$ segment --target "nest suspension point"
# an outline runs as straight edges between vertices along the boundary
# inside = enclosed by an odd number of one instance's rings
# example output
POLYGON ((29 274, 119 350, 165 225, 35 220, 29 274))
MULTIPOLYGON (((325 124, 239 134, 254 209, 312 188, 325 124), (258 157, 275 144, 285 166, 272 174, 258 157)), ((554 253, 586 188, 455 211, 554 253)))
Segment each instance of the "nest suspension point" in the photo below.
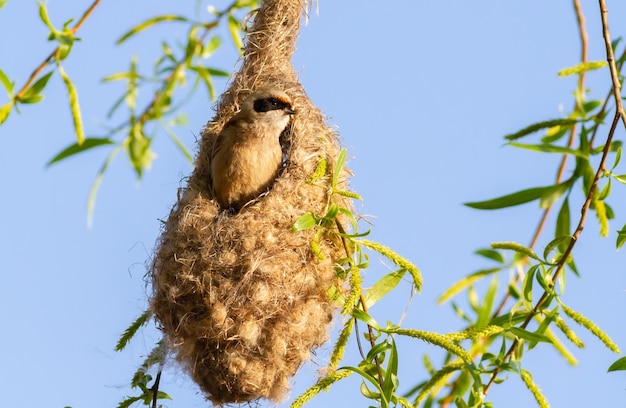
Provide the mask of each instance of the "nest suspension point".
MULTIPOLYGON (((307 97, 290 63, 302 13, 306 11, 306 0, 265 0, 255 15, 253 24, 247 36, 242 65, 218 103, 216 116, 203 130, 194 170, 164 225, 151 269, 153 291, 151 306, 178 360, 211 401, 217 404, 245 402, 263 398, 279 401, 285 397, 289 387, 289 380, 314 349, 327 341, 329 325, 336 307, 328 297, 328 289, 337 283, 334 268, 335 261, 345 256, 339 243, 327 236, 320 239, 320 254, 315 254, 311 249, 314 230, 293 232, 291 228, 296 220, 305 213, 323 214, 329 204, 341 198, 330 195, 330 174, 311 182, 311 177, 320 162, 335 163, 339 152, 338 135, 325 124, 323 115, 307 97), (215 140, 225 125, 239 110, 242 102, 253 91, 267 85, 289 94, 296 112, 288 129, 284 165, 278 177, 267 192, 235 214, 223 212, 210 192, 211 152, 215 140)), ((346 174, 339 176, 340 188, 345 189, 346 174)))

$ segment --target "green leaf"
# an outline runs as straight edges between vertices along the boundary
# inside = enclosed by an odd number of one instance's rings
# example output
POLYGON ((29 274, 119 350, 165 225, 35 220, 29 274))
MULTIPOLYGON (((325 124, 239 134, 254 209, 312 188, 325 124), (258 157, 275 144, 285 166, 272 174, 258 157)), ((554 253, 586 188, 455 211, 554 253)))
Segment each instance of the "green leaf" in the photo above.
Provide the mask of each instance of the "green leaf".
POLYGON ((565 182, 553 186, 549 189, 541 196, 540 201, 540 208, 546 209, 550 207, 567 191, 571 184, 569 182, 565 182))
POLYGON ((49 166, 69 157, 93 148, 105 145, 110 145, 115 143, 107 138, 86 138, 82 144, 75 143, 69 146, 53 157, 45 166, 49 166))
POLYGON ((476 327, 481 328, 485 327, 490 320, 494 302, 498 287, 498 281, 497 276, 494 276, 490 285, 486 293, 483 298, 483 301, 478 311, 477 315, 476 327))
POLYGON ((39 6, 39 13, 41 21, 45 24, 52 33, 56 33, 58 32, 54 27, 51 22, 49 18, 46 6, 46 4, 42 2, 38 2, 39 6))
POLYGON ((619 163, 621 159, 622 149, 623 148, 619 147, 618 148, 616 151, 616 153, 614 163, 611 169, 612 172, 615 168, 616 168, 619 163))
POLYGON ((547 129, 546 134, 540 141, 545 144, 550 144, 555 142, 559 140, 571 129, 571 125, 567 126, 563 126, 557 125, 547 129))
POLYGON ((606 199, 610 194, 611 190, 611 179, 609 178, 607 182, 600 191, 598 198, 598 200, 602 201, 606 199))
POLYGON ((78 94, 76 88, 71 80, 62 67, 59 64, 57 67, 65 85, 68 93, 71 111, 78 144, 81 145, 85 141, 85 136, 82 123, 82 119, 78 99, 78 94))
POLYGON ((521 339, 531 342, 539 342, 552 343, 549 337, 542 334, 535 333, 516 327, 512 327, 508 329, 512 334, 521 339))
POLYGON ((40 78, 29 88, 22 94, 18 94, 17 98, 19 102, 26 103, 37 103, 35 102, 25 102, 25 100, 29 100, 36 96, 38 96, 45 87, 50 78, 54 71, 51 71, 46 74, 40 78))
POLYGON ((340 152, 338 157, 335 166, 332 178, 332 188, 333 192, 335 191, 339 180, 339 177, 342 171, 346 161, 347 157, 347 149, 343 148, 340 152))
MULTIPOLYGON (((572 235, 565 235, 563 236, 559 236, 554 239, 548 243, 544 249, 543 255, 546 262, 550 262, 548 259, 549 254, 556 248, 558 247, 559 249, 563 247, 567 248, 572 238, 572 235)), ((560 252, 565 252, 564 250, 560 252)))
POLYGON ((562 126, 566 127, 571 126, 578 122, 578 119, 564 118, 559 119, 555 119, 536 123, 525 128, 515 133, 507 135, 504 138, 508 140, 515 140, 528 135, 536 132, 540 130, 557 126, 562 126))
POLYGON ((219 47, 220 46, 222 41, 220 37, 216 35, 214 35, 202 48, 201 58, 206 59, 210 57, 219 47))
POLYGON ((580 63, 574 66, 563 69, 558 72, 558 76, 561 77, 578 74, 588 71, 592 70, 596 70, 605 67, 608 63, 605 61, 589 61, 591 62, 580 63))
POLYGON ((618 371, 622 371, 626 370, 626 357, 622 357, 614 362, 608 369, 608 372, 618 371))
POLYGON ((0 82, 4 87, 8 94, 9 98, 13 98, 14 83, 10 81, 10 80, 5 73, 1 70, 0 71, 0 82))
POLYGON ((241 25, 239 21, 232 14, 228 14, 228 28, 232 39, 236 47, 240 54, 243 52, 243 46, 244 48, 243 42, 240 35, 241 29, 241 25))
MULTIPOLYGON (((568 198, 566 197, 559 211, 556 222, 555 233, 556 237, 566 236, 570 236, 570 211, 569 207, 568 198)), ((568 242, 563 242, 559 244, 559 250, 563 253, 568 245, 568 242)))
POLYGON ((297 219, 292 227, 292 231, 296 232, 305 230, 309 229, 313 227, 318 223, 319 219, 314 214, 310 213, 306 213, 297 219))
POLYGON ((115 351, 122 351, 133 337, 134 337, 140 327, 146 324, 152 316, 153 314, 151 310, 146 310, 126 329, 118 341, 115 347, 115 351))
POLYGON ((616 244, 616 249, 620 249, 626 241, 626 223, 622 228, 622 229, 617 231, 618 234, 616 244))
POLYGON ((487 276, 500 271, 502 268, 492 268, 478 271, 464 277, 455 283, 449 288, 437 299, 437 303, 441 304, 445 302, 469 286, 482 279, 487 276))
POLYGON ((465 203, 463 204, 471 208, 485 210, 491 210, 509 207, 524 204, 531 201, 539 199, 548 191, 554 188, 554 186, 547 186, 545 187, 539 187, 523 190, 510 194, 489 200, 478 202, 473 202, 465 203))
POLYGON ((163 128, 170 138, 172 140, 179 150, 192 165, 194 161, 193 157, 189 151, 176 134, 166 127, 163 128))
POLYGON ((532 290, 535 277, 537 270, 539 265, 533 265, 528 271, 524 277, 522 284, 522 299, 525 305, 530 305, 532 308, 532 290))
POLYGON ((502 264, 506 261, 503 255, 498 251, 490 249, 480 249, 474 252, 476 254, 495 261, 502 264))
POLYGON ((123 146, 117 146, 109 155, 100 169, 96 178, 93 183, 88 197, 87 204, 87 224, 90 228, 93 223, 93 216, 95 208, 95 203, 98 190, 107 169, 110 164, 115 157, 121 150, 123 146))
POLYGON ((352 312, 353 317, 357 318, 357 319, 362 321, 368 325, 369 326, 377 330, 381 329, 379 325, 376 321, 372 316, 360 309, 355 308, 352 312))
POLYGON ((0 124, 4 123, 10 114, 11 111, 13 107, 13 103, 10 102, 0 107, 0 124))
POLYGON ((8 0, 0 0, 0 9, 2 9, 6 4, 8 0))
POLYGON ((161 22, 168 21, 180 21, 185 22, 189 20, 185 17, 174 15, 161 15, 147 20, 137 25, 130 30, 124 34, 116 41, 116 45, 120 45, 131 37, 140 32, 152 26, 161 22))
POLYGON ((138 177, 141 178, 144 169, 150 169, 151 163, 155 156, 150 147, 151 139, 146 137, 143 130, 142 123, 138 122, 133 125, 125 142, 128 155, 135 170, 138 177))
POLYGON ((565 147, 548 144, 525 144, 513 142, 510 142, 509 145, 515 147, 523 149, 532 151, 545 153, 566 154, 570 154, 581 157, 586 158, 588 154, 579 150, 577 150, 565 147))
POLYGON ((397 286, 407 272, 407 269, 400 269, 397 271, 391 272, 383 277, 370 288, 364 295, 365 303, 368 309, 370 308, 381 299, 397 286))

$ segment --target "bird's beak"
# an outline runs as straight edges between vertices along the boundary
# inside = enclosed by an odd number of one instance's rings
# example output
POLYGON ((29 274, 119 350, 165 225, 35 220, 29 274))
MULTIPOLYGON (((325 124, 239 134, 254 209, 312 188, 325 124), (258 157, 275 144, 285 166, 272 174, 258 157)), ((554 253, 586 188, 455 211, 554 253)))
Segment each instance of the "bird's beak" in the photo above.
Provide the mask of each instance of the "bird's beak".
POLYGON ((291 108, 285 108, 285 113, 289 114, 287 115, 292 115, 296 113, 296 111, 291 108))

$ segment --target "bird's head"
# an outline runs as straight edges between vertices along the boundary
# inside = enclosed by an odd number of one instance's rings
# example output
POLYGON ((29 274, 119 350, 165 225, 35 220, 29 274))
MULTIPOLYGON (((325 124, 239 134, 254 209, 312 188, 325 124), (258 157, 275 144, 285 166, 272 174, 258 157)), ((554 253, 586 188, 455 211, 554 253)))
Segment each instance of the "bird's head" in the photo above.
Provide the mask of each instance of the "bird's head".
POLYGON ((291 115, 296 113, 292 106, 292 100, 285 92, 274 88, 260 88, 247 97, 243 104, 239 117, 249 120, 256 121, 263 121, 274 125, 282 130, 287 126, 291 115))

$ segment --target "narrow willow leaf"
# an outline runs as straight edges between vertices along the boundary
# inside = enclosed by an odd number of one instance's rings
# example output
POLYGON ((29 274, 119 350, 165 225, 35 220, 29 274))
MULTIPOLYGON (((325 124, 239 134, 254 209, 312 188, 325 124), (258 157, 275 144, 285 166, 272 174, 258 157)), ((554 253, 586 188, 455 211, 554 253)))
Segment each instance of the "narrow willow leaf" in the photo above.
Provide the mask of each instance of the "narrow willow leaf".
POLYGON ((14 83, 10 81, 10 80, 2 70, 0 70, 0 82, 3 86, 7 92, 8 95, 12 100, 13 96, 14 83))
POLYGON ((411 274, 416 288, 418 292, 421 291, 422 283, 422 278, 419 269, 409 261, 402 257, 394 251, 376 242, 367 240, 358 240, 357 242, 362 244, 362 245, 375 251, 386 257, 399 267, 407 270, 411 274))
POLYGON ((124 146, 117 146, 109 155, 100 169, 95 180, 91 187, 87 202, 87 224, 90 228, 93 224, 93 217, 95 209, 95 205, 97 193, 105 173, 108 167, 112 161, 122 149, 124 146))
POLYGON ((540 122, 536 123, 525 128, 515 133, 507 135, 504 138, 508 140, 515 140, 543 129, 550 128, 556 126, 571 126, 578 122, 578 120, 569 118, 563 118, 561 119, 557 119, 540 122))
POLYGON ((599 200, 604 201, 610 195, 611 191, 611 181, 610 177, 607 181, 607 182, 600 191, 598 198, 599 200))
POLYGON ((532 290, 535 277, 538 267, 538 265, 533 265, 528 271, 524 277, 522 284, 522 300, 526 306, 532 308, 532 290))
POLYGON ((96 147, 114 144, 114 142, 108 138, 86 138, 82 144, 75 143, 69 146, 53 157, 45 166, 50 166, 67 158, 83 152, 96 147))
POLYGON ((58 32, 54 27, 50 21, 45 3, 40 1, 39 3, 38 1, 39 7, 39 15, 41 20, 48 28, 52 33, 54 33, 58 32))
POLYGON ((511 250, 516 252, 522 255, 541 261, 537 254, 531 249, 520 244, 513 242, 496 242, 491 244, 491 247, 495 249, 500 249, 511 250))
POLYGON ((539 187, 523 190, 510 194, 489 200, 478 202, 473 202, 465 203, 463 204, 471 208, 485 210, 491 210, 498 209, 525 204, 525 203, 539 199, 548 191, 555 186, 547 186, 545 187, 539 187))
POLYGON ((483 301, 478 312, 476 324, 477 328, 481 328, 486 326, 490 319, 498 287, 498 280, 496 274, 493 278, 491 283, 483 297, 483 301))
POLYGON ((338 157, 335 166, 332 178, 332 182, 331 186, 333 191, 335 191, 339 180, 339 177, 342 171, 346 161, 347 157, 347 151, 344 147, 340 152, 338 157))
POLYGON ((605 67, 608 63, 605 61, 589 61, 591 62, 580 63, 574 66, 563 69, 558 72, 558 76, 561 77, 578 74, 588 71, 592 70, 596 70, 605 67))
POLYGON ((152 139, 146 137, 143 130, 142 123, 136 122, 132 127, 127 138, 124 143, 130 160, 136 173, 138 178, 141 178, 145 169, 149 169, 155 156, 150 147, 152 139))
POLYGON ((241 29, 241 25, 239 21, 231 14, 229 14, 228 19, 228 28, 232 39, 236 47, 240 54, 244 53, 243 52, 243 42, 240 35, 241 29))
POLYGON ((11 111, 13 107, 13 103, 10 102, 0 107, 0 124, 4 123, 10 114, 11 111))
POLYGON ((578 312, 575 311, 561 303, 560 302, 561 307, 565 314, 577 323, 588 330, 605 344, 605 346, 615 353, 620 353, 620 349, 605 332, 600 329, 597 325, 587 318, 578 312))
POLYGON ((616 151, 614 162, 613 167, 612 165, 611 171, 612 171, 616 168, 619 163, 621 159, 622 149, 623 148, 619 147, 618 148, 616 151))
POLYGON ((546 398, 543 394, 538 386, 534 382, 532 379, 532 375, 527 370, 522 370, 521 377, 524 383, 534 397, 540 408, 549 408, 550 405, 546 398))
POLYGON ((547 129, 546 134, 541 140, 542 143, 547 144, 551 144, 559 140, 571 129, 571 125, 569 126, 554 126, 547 129))
POLYGON ((31 87, 26 90, 23 94, 16 96, 16 99, 21 102, 28 103, 23 100, 29 100, 36 96, 40 96, 41 91, 44 89, 54 71, 51 71, 46 74, 37 80, 31 87))
MULTIPOLYGON (((562 204, 557 217, 555 231, 555 236, 558 237, 566 236, 570 236, 570 211, 569 206, 568 197, 566 197, 562 204)), ((558 245, 560 252, 564 253, 566 249, 570 242, 563 241, 558 245)))
POLYGON ((402 269, 390 273, 384 276, 373 285, 364 295, 365 301, 367 308, 371 307, 386 295, 397 286, 407 272, 406 269, 402 269))
POLYGON ((529 313, 521 312, 523 313, 509 313, 499 316, 495 318, 490 321, 490 325, 500 326, 501 327, 508 328, 514 325, 518 324, 522 322, 528 318, 529 313))
POLYGON ((550 145, 551 144, 525 144, 512 142, 508 144, 511 146, 531 151, 544 153, 565 154, 569 154, 585 158, 589 155, 584 152, 566 147, 550 145))
POLYGON ((57 65, 58 70, 62 78, 67 90, 70 104, 70 108, 72 116, 74 126, 76 134, 77 142, 80 146, 84 143, 85 137, 79 103, 78 100, 78 94, 75 86, 69 77, 65 72, 61 65, 57 65))
POLYGON ((550 207, 567 191, 571 184, 569 182, 565 182, 553 186, 542 195, 540 199, 540 208, 546 209, 550 207))
POLYGON ((466 288, 485 277, 498 272, 502 269, 500 268, 492 268, 488 269, 480 270, 469 275, 464 277, 455 283, 442 294, 440 296, 437 300, 437 304, 442 304, 466 288))
POLYGON ((333 384, 352 375, 353 371, 342 369, 340 369, 327 375, 321 379, 293 401, 289 408, 301 408, 304 404, 310 400, 322 391, 326 390, 333 384))
POLYGON ((209 95, 210 100, 213 101, 215 100, 215 92, 214 87, 209 70, 204 67, 200 66, 193 66, 189 68, 189 69, 197 73, 199 78, 204 82, 206 88, 209 95))
POLYGON ((369 326, 377 330, 380 330, 380 326, 372 316, 360 309, 354 309, 352 312, 352 316, 365 323, 369 326))
POLYGON ((179 150, 185 157, 189 163, 193 164, 194 160, 192 155, 177 135, 165 126, 163 128, 170 138, 172 140, 179 150))
POLYGON ((220 37, 216 35, 214 35, 206 42, 202 48, 201 57, 201 58, 206 59, 207 59, 218 49, 221 44, 222 41, 220 37))
MULTIPOLYGON (((561 248, 569 246, 572 239, 572 235, 566 235, 564 236, 560 236, 554 239, 548 243, 544 249, 543 255, 545 261, 549 263, 553 262, 557 262, 557 260, 552 260, 548 259, 551 252, 557 248, 561 248)), ((564 253, 564 250, 560 251, 564 253)))
POLYGON ((622 229, 617 231, 618 234, 616 242, 616 249, 620 249, 626 241, 626 223, 622 228, 622 229))
POLYGON ((189 20, 185 17, 174 15, 161 15, 147 20, 137 25, 130 30, 124 34, 116 41, 116 45, 120 45, 131 37, 140 32, 152 26, 161 22, 168 21, 178 21, 185 22, 189 20))
POLYGON ((306 213, 297 219, 292 227, 292 231, 296 232, 305 230, 309 229, 313 227, 318 223, 319 219, 314 214, 310 213, 306 213))
POLYGON ((473 252, 476 254, 495 261, 499 263, 504 264, 505 263, 505 259, 503 255, 498 251, 497 251, 490 249, 480 249, 473 252))
POLYGON ((622 357, 614 362, 608 369, 608 372, 618 371, 622 371, 626 370, 626 357, 622 357))
POLYGON ((542 334, 531 332, 521 328, 516 327, 512 327, 508 329, 512 334, 521 339, 531 342, 542 342, 551 343, 550 338, 542 334))

